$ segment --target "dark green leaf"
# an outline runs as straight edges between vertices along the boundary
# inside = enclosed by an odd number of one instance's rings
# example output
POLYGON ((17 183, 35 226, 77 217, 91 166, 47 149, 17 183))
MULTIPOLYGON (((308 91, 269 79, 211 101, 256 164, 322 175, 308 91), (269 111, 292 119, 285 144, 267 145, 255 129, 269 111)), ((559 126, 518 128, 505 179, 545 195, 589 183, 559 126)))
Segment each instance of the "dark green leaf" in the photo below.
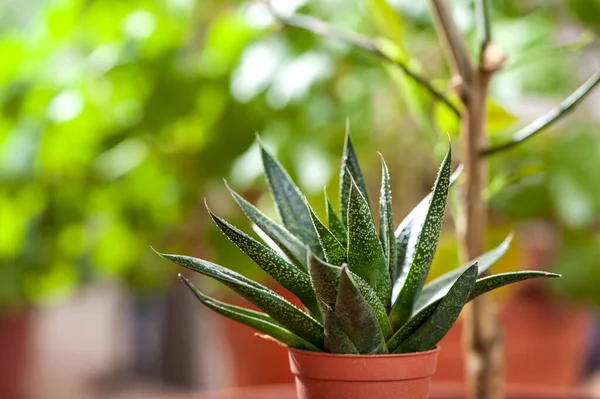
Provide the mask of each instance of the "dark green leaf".
POLYGON ((370 305, 374 312, 379 323, 383 336, 387 339, 392 333, 391 327, 387 315, 387 311, 385 307, 378 297, 375 291, 361 278, 350 271, 350 274, 358 287, 361 294, 367 303, 370 305))
POLYGON ((307 254, 306 247, 303 243, 286 229, 265 215, 228 186, 226 183, 228 189, 235 200, 251 221, 262 231, 275 242, 278 246, 288 257, 293 263, 307 271, 306 258, 307 254))
MULTIPOLYGON (((560 275, 541 271, 522 271, 520 272, 512 272, 499 274, 485 277, 476 281, 467 301, 468 302, 479 296, 495 289, 509 284, 534 278, 547 277, 560 277, 560 275)), ((402 328, 398 330, 388 342, 388 347, 391 351, 421 327, 429 318, 437 308, 443 299, 441 298, 430 303, 413 316, 402 328)))
POLYGON ((273 251, 216 215, 207 207, 207 209, 212 219, 225 235, 256 264, 285 288, 297 296, 310 312, 318 318, 320 317, 320 310, 313 290, 311 284, 309 275, 300 269, 289 263, 273 251))
POLYGON ((325 350, 330 353, 351 354, 359 354, 359 352, 354 345, 351 340, 338 317, 333 310, 327 310, 324 317, 325 319, 325 336, 324 340, 325 350))
MULTIPOLYGON (((432 193, 430 193, 410 212, 400 224, 395 233, 396 238, 397 256, 397 260, 392 281, 394 289, 393 288, 392 302, 396 301, 399 292, 402 287, 411 258, 414 254, 414 250, 408 251, 408 244, 411 236, 417 236, 421 231, 431 197, 432 193)), ((450 187, 455 183, 462 172, 462 166, 459 166, 450 177, 450 187)))
POLYGON ((414 315, 429 304, 445 295, 461 274, 477 261, 479 266, 478 269, 480 275, 484 273, 504 255, 508 249, 513 235, 509 235, 499 246, 481 256, 475 261, 471 261, 466 265, 453 270, 437 278, 426 284, 417 299, 413 312, 414 315))
POLYGON ((264 170, 266 175, 268 185, 276 206, 278 213, 283 224, 290 232, 311 248, 312 251, 322 257, 321 248, 317 234, 314 229, 308 210, 306 207, 303 196, 288 174, 279 162, 267 152, 261 144, 261 152, 264 170))
POLYGON ((315 229, 318 235, 325 258, 329 264, 340 265, 346 262, 346 250, 332 233, 318 218, 308 204, 307 204, 315 229))
POLYGON ((441 298, 426 307, 409 319, 410 320, 394 333, 392 337, 388 339, 387 344, 388 349, 392 354, 396 348, 410 336, 418 330, 431 316, 437 308, 441 300, 441 298))
POLYGON ((325 196, 327 212, 327 218, 329 230, 331 231, 341 244, 345 247, 347 246, 347 234, 346 229, 344 225, 335 211, 325 191, 325 196))
POLYGON ((395 302, 397 295, 400 291, 406 277, 406 269, 408 268, 410 255, 408 249, 408 247, 413 228, 416 222, 414 218, 406 218, 400 226, 395 235, 396 253, 396 263, 394 268, 390 273, 392 280, 393 289, 392 298, 392 302, 395 302))
POLYGON ((418 237, 411 265, 397 299, 390 313, 390 321, 393 329, 395 330, 402 326, 410 317, 417 297, 420 293, 424 284, 437 248, 439 237, 441 232, 449 186, 451 163, 451 151, 450 146, 442 164, 432 191, 432 195, 421 231, 418 237))
POLYGON ((463 307, 468 300, 476 280, 477 276, 477 265, 473 265, 466 270, 457 280, 447 294, 436 307, 436 309, 418 329, 399 344, 392 352, 399 353, 419 352, 432 349, 447 333, 458 318, 463 307))
POLYGON ((293 305, 271 290, 237 273, 218 265, 204 260, 182 255, 158 254, 164 258, 174 263, 217 280, 229 287, 269 315, 280 325, 319 348, 323 348, 323 327, 313 318, 293 305))
POLYGON ((506 272, 484 277, 478 280, 477 281, 471 293, 469 300, 470 301, 481 295, 498 288, 514 283, 534 278, 549 277, 559 278, 562 275, 541 271, 519 271, 517 272, 506 272))
POLYGON ((289 347, 305 350, 321 352, 321 350, 315 346, 282 327, 269 316, 263 313, 224 303, 216 300, 205 295, 196 288, 188 279, 181 275, 178 276, 204 305, 216 312, 235 321, 239 322, 270 336, 289 347))
POLYGON ((356 184, 352 183, 349 196, 348 213, 348 265, 351 271, 356 274, 368 283, 375 291, 381 302, 389 309, 389 305, 391 284, 387 263, 374 223, 369 206, 365 199, 360 192, 356 184))
POLYGON ((339 276, 341 271, 339 267, 329 264, 325 262, 309 252, 308 257, 309 270, 312 283, 318 301, 327 308, 334 308, 337 297, 339 282, 339 276))
MULTIPOLYGON (((339 281, 341 271, 341 267, 331 265, 319 259, 313 255, 309 253, 309 264, 312 281, 318 300, 323 304, 326 309, 330 309, 334 308, 338 293, 339 281)), ((350 271, 352 277, 365 301, 370 305, 373 310, 380 325, 381 330, 386 339, 391 333, 391 328, 388 319, 386 310, 373 289, 361 278, 350 271)))
POLYGON ((380 239, 387 259, 388 269, 390 275, 391 281, 395 281, 395 276, 397 260, 397 250, 394 232, 395 225, 393 216, 392 201, 389 172, 383 156, 381 156, 382 162, 382 177, 379 203, 380 207, 380 239))
POLYGON ((358 161, 350 135, 349 128, 349 123, 347 120, 346 129, 346 134, 343 154, 340 175, 340 181, 339 185, 340 193, 339 195, 340 211, 343 223, 347 226, 348 220, 347 220, 349 197, 353 179, 368 204, 368 194, 366 184, 359 165, 358 161))
POLYGON ((350 274, 348 268, 344 266, 341 273, 339 289, 335 307, 335 312, 344 328, 357 350, 362 354, 376 354, 387 353, 387 349, 383 335, 376 316, 373 310, 362 295, 356 283, 350 274))

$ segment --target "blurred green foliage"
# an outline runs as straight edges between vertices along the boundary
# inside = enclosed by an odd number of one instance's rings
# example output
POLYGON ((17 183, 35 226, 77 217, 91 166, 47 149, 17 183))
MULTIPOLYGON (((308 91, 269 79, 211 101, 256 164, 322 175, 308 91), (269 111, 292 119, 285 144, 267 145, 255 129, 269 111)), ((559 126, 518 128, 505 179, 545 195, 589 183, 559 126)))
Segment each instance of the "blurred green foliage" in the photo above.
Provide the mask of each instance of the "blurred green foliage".
MULTIPOLYGON (((279 25, 260 2, 203 0, 25 0, 0 4, 0 308, 63 298, 85 283, 99 278, 120 279, 139 293, 159 291, 170 283, 174 272, 149 250, 149 244, 178 253, 210 253, 217 262, 260 275, 240 253, 225 249, 226 239, 210 225, 201 203, 205 196, 215 211, 239 224, 247 223, 229 198, 219 178, 224 177, 268 213, 274 211, 264 192, 254 139, 256 131, 284 163, 311 198, 318 212, 323 212, 321 193, 324 185, 334 195, 345 119, 349 116, 358 152, 373 190, 377 190, 379 167, 376 151, 382 151, 390 163, 396 204, 400 214, 413 206, 430 187, 446 131, 457 134, 456 118, 393 66, 383 67, 377 59, 340 43, 279 25)), ((597 30, 598 20, 590 17, 598 2, 570 1, 571 16, 564 15, 568 5, 558 2, 495 1, 494 33, 511 60, 494 84, 488 126, 494 141, 515 130, 514 103, 525 95, 560 97, 582 81, 575 68, 581 61, 575 52, 590 42, 580 23, 597 30)), ((513 218, 555 218, 570 230, 594 238, 594 225, 600 212, 600 193, 597 126, 589 122, 555 131, 493 162, 494 208, 498 214, 513 218), (544 172, 526 173, 536 164, 544 172), (508 189, 503 182, 519 181, 508 189)), ((401 0, 310 1, 275 1, 281 13, 299 11, 320 17, 341 28, 376 38, 443 89, 448 86, 448 75, 425 2, 401 0)), ((473 39, 472 3, 456 1, 456 13, 462 29, 473 39)), ((597 273, 599 266, 592 255, 580 251, 597 273)), ((580 255, 564 240, 569 259, 580 255)))

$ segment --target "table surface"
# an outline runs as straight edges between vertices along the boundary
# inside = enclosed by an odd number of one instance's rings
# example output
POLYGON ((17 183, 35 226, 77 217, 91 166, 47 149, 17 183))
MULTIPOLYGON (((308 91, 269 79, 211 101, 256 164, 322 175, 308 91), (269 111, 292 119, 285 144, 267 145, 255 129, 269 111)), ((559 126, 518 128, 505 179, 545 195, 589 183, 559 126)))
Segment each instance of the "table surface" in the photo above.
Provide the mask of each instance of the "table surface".
MULTIPOLYGON (((297 399, 294 385, 285 385, 283 386, 277 386, 244 388, 224 391, 183 396, 178 396, 168 399, 297 399)), ((556 387, 542 387, 512 386, 508 388, 508 399, 600 399, 598 397, 587 395, 577 390, 563 389, 556 387)), ((464 389, 461 384, 447 383, 449 384, 434 384, 432 388, 431 399, 464 399, 464 389)))

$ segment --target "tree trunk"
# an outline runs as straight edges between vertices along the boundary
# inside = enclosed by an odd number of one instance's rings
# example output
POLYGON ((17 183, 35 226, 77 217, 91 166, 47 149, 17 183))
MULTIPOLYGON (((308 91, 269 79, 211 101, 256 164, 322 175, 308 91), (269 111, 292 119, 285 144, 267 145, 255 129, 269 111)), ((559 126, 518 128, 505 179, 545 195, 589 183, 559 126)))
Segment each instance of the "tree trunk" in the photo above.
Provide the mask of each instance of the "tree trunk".
MULTIPOLYGON (((465 183, 461 196, 464 218, 463 231, 461 231, 461 255, 464 262, 475 259, 485 252, 485 242, 487 222, 487 208, 483 193, 487 183, 487 163, 485 158, 480 155, 481 150, 487 146, 486 123, 486 100, 491 74, 478 68, 472 72, 470 81, 464 91, 463 101, 465 106, 461 120, 461 137, 463 141, 463 156, 465 183)), ((500 399, 504 397, 503 386, 503 349, 500 330, 494 305, 489 296, 481 296, 467 305, 464 310, 463 336, 465 352, 465 373, 469 397, 473 399, 500 399)))

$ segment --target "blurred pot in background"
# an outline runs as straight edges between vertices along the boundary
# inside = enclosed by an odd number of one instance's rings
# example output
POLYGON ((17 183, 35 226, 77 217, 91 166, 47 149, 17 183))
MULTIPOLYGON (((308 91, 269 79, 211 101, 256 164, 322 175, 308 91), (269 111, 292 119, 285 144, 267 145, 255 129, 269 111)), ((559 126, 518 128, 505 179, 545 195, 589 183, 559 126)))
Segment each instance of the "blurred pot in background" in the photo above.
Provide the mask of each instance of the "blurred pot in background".
POLYGON ((0 314, 0 398, 22 399, 25 398, 26 391, 25 386, 28 369, 31 344, 31 317, 28 311, 0 314))

